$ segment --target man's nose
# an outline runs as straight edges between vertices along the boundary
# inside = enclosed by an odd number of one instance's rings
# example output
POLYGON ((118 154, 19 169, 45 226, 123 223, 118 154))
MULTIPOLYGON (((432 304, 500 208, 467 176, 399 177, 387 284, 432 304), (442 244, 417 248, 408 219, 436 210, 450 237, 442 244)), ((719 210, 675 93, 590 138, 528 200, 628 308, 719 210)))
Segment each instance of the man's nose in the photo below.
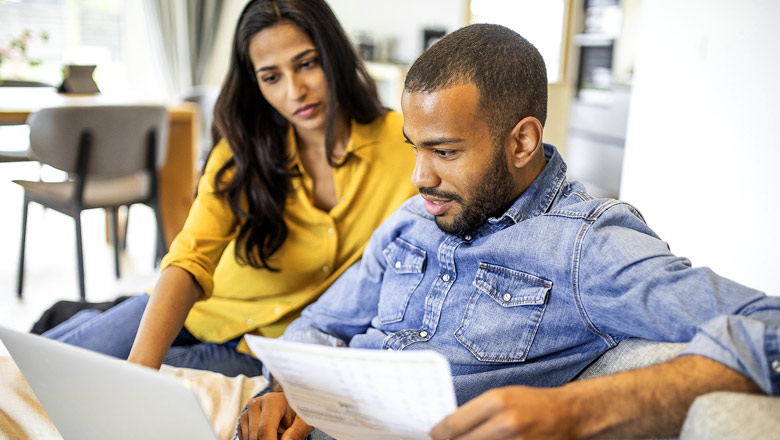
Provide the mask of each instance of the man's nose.
POLYGON ((416 156, 415 166, 413 171, 411 180, 413 185, 417 188, 429 187, 431 188, 439 186, 440 180, 435 170, 426 154, 418 152, 416 156))

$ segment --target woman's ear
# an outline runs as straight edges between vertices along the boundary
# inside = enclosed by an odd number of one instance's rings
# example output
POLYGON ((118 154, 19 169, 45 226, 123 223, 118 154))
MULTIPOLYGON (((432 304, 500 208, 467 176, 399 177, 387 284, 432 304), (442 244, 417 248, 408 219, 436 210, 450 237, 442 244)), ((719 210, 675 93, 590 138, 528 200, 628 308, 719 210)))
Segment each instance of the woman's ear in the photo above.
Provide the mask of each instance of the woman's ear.
POLYGON ((541 148, 542 142, 543 127, 539 120, 534 117, 526 117, 519 121, 507 136, 506 145, 508 155, 511 157, 511 165, 519 169, 525 167, 535 156, 541 148))

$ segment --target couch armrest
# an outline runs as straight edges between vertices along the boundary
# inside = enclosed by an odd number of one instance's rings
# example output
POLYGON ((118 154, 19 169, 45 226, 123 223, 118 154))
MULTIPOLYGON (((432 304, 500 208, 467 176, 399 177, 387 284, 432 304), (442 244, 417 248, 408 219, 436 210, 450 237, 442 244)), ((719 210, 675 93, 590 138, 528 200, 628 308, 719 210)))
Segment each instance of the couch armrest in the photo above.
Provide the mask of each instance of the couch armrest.
POLYGON ((776 439, 780 434, 780 398, 771 396, 729 392, 715 392, 698 397, 690 407, 680 434, 680 440, 709 439, 737 440, 752 439, 776 439))
POLYGON ((602 376, 661 363, 675 358, 687 344, 683 343, 675 343, 657 342, 633 338, 622 341, 615 347, 605 353, 574 378, 577 380, 602 376))

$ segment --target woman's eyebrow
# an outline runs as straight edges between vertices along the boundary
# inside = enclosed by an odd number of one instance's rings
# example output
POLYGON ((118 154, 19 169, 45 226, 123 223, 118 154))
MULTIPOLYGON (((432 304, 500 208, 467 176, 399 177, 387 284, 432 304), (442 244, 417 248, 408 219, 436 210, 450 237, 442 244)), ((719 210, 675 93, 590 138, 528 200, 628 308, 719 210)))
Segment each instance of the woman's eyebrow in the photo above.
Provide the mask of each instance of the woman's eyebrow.
MULTIPOLYGON (((294 56, 292 57, 291 61, 297 61, 311 53, 314 52, 316 53, 316 49, 311 48, 302 51, 294 56)), ((255 71, 256 74, 262 71, 273 70, 278 66, 272 65, 268 66, 264 66, 257 69, 255 71)))

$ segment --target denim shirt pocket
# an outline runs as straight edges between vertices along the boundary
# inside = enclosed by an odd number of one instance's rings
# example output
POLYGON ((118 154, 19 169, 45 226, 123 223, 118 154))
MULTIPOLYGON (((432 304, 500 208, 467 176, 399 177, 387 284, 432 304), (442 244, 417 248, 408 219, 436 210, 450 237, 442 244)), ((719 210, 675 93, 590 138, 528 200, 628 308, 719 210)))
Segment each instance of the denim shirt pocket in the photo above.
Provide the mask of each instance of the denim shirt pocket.
POLYGON ((547 305, 547 298, 553 283, 537 276, 500 266, 481 262, 472 285, 477 288, 470 298, 460 325, 455 334, 458 341, 472 353, 478 360, 486 362, 521 362, 525 361, 547 305))
POLYGON ((387 268, 383 277, 378 307, 378 317, 380 322, 384 324, 397 322, 403 319, 410 297, 422 280, 426 256, 426 251, 400 238, 395 238, 382 252, 387 264, 387 268))

